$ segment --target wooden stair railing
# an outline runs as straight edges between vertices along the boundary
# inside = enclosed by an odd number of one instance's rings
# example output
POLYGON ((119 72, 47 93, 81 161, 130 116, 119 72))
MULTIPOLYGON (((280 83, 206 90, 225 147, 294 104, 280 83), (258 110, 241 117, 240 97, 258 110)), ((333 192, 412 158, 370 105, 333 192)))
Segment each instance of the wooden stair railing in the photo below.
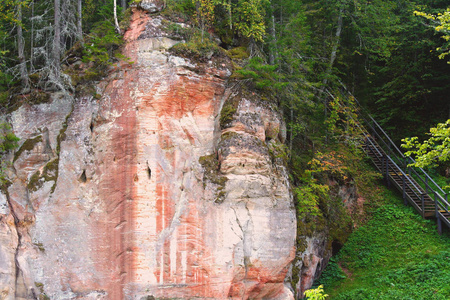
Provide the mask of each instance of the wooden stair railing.
POLYGON ((450 205, 447 200, 448 194, 444 192, 440 186, 434 181, 426 171, 421 168, 414 168, 409 165, 416 162, 410 157, 405 157, 379 125, 371 117, 371 124, 366 122, 366 127, 370 128, 372 135, 366 134, 366 138, 364 147, 368 156, 371 158, 377 168, 383 175, 388 185, 392 184, 402 193, 405 204, 409 203, 425 218, 433 217, 437 219, 438 231, 441 235, 443 224, 450 228, 450 205), (381 141, 381 147, 378 141, 381 141))
POLYGON ((404 172, 383 150, 372 137, 366 135, 366 140, 363 148, 367 154, 372 160, 376 167, 383 175, 389 187, 392 185, 400 191, 405 202, 405 204, 410 204, 424 217, 433 217, 435 214, 435 208, 434 201, 428 196, 420 185, 409 175, 404 172))
MULTIPOLYGON (((441 235, 443 224, 450 228, 450 205, 448 201, 448 195, 431 177, 426 171, 420 168, 410 166, 415 163, 414 159, 403 154, 383 129, 372 117, 369 113, 365 112, 355 97, 343 86, 347 95, 341 92, 341 99, 346 99, 346 97, 353 97, 355 105, 352 109, 359 112, 358 115, 359 120, 354 120, 356 124, 364 136, 364 143, 362 148, 371 159, 375 166, 383 175, 388 186, 395 186, 402 194, 405 204, 410 204, 425 218, 433 217, 437 219, 438 231, 441 235)), ((327 91, 330 96, 334 98, 333 94, 327 91)))

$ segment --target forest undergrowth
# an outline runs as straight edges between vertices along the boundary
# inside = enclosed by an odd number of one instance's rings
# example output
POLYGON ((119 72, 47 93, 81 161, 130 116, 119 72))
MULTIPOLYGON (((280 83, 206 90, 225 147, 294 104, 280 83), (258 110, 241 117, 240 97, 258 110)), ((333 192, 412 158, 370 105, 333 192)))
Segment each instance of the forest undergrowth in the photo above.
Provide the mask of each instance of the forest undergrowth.
POLYGON ((383 205, 376 209, 370 221, 353 232, 346 243, 337 255, 333 257, 321 277, 314 285, 323 284, 330 299, 338 300, 393 299, 450 299, 450 232, 445 230, 442 236, 438 235, 435 220, 425 220, 415 212, 411 206, 404 206, 400 195, 383 187, 383 205))

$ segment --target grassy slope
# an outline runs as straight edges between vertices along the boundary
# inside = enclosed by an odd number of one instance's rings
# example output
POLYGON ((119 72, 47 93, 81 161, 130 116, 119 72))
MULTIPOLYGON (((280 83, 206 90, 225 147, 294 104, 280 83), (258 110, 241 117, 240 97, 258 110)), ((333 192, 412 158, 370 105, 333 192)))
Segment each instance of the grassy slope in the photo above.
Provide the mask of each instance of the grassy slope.
POLYGON ((325 292, 330 295, 329 299, 430 299, 450 299, 450 235, 446 232, 442 237, 437 234, 435 221, 424 220, 410 207, 403 206, 401 199, 398 195, 386 190, 384 193, 385 203, 375 211, 372 219, 353 233, 338 255, 334 257, 318 282, 325 285, 325 292))

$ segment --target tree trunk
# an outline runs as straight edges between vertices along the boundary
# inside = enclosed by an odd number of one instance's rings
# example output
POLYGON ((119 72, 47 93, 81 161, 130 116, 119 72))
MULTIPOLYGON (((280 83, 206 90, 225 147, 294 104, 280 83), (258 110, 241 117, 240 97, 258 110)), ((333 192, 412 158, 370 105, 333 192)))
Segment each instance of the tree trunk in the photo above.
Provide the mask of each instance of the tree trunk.
POLYGON ((117 0, 114 0, 114 15, 115 29, 117 33, 120 33, 120 28, 118 23, 117 12, 117 0))
POLYGON ((29 88, 28 72, 27 71, 24 52, 24 47, 25 49, 22 27, 22 8, 20 4, 18 6, 18 16, 17 16, 19 23, 17 26, 17 34, 18 56, 19 60, 20 66, 19 64, 21 83, 22 81, 22 92, 27 92, 29 88))
POLYGON ((30 73, 31 75, 34 71, 33 58, 34 54, 34 0, 33 0, 30 5, 31 7, 31 29, 30 48, 30 73))
POLYGON ((83 39, 82 22, 82 0, 78 0, 77 3, 77 10, 78 14, 77 19, 77 39, 83 43, 83 39))
POLYGON ((231 30, 233 29, 232 20, 232 7, 231 0, 229 0, 228 5, 229 23, 230 29, 231 30))
POLYGON ((127 7, 127 1, 125 0, 121 0, 121 4, 123 11, 125 11, 127 7))
POLYGON ((60 67, 61 53, 60 55, 61 47, 61 29, 60 20, 61 16, 60 15, 61 11, 60 10, 60 0, 54 0, 54 29, 53 50, 53 64, 56 78, 59 78, 60 72, 60 67))
POLYGON ((330 56, 330 60, 323 82, 324 88, 323 86, 321 94, 322 93, 325 86, 327 85, 328 81, 328 77, 331 75, 333 66, 337 55, 337 51, 340 43, 340 38, 342 30, 343 22, 343 15, 344 11, 341 7, 338 18, 338 22, 336 32, 335 39, 333 43, 332 51, 330 56))
MULTIPOLYGON (((339 12, 338 18, 338 22, 336 31, 335 40, 333 41, 332 52, 331 50, 330 60, 325 74, 325 78, 323 80, 323 85, 320 91, 319 96, 320 100, 323 96, 324 108, 324 118, 327 119, 327 116, 328 112, 327 107, 326 96, 323 95, 327 84, 328 84, 328 79, 332 72, 333 65, 337 55, 337 51, 340 43, 340 38, 342 30, 343 22, 343 16, 344 10, 342 7, 339 12)), ((328 143, 328 132, 325 137, 325 143, 328 143)))
POLYGON ((271 20, 272 22, 270 31, 272 39, 272 45, 269 57, 269 63, 270 65, 274 65, 275 64, 275 60, 277 57, 277 50, 276 46, 277 42, 276 35, 275 22, 275 18, 273 12, 272 13, 271 20))
POLYGON ((289 156, 290 160, 292 159, 293 143, 293 137, 294 139, 293 130, 294 118, 293 103, 292 98, 291 96, 289 102, 291 103, 289 104, 290 108, 290 124, 289 143, 289 156))

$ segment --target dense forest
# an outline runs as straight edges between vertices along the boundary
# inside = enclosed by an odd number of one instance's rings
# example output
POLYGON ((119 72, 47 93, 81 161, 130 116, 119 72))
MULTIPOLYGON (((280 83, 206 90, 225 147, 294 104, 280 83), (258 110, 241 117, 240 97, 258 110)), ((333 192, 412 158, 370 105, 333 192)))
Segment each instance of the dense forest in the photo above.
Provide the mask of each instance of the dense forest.
MULTIPOLYGON (((249 52, 245 65, 238 73, 242 78, 251 80, 258 88, 274 94, 289 118, 290 143, 310 147, 323 142, 324 131, 323 120, 329 91, 345 89, 353 94, 399 142, 402 138, 416 135, 423 136, 433 124, 444 121, 449 117, 450 109, 446 96, 449 89, 446 60, 438 57, 446 50, 445 41, 434 28, 439 22, 428 15, 446 11, 446 1, 306 1, 270 1, 168 0, 166 14, 172 14, 175 19, 187 21, 200 31, 201 43, 207 43, 206 39, 220 38, 220 46, 228 50, 244 47, 249 52), (316 114, 314 118, 304 117, 316 114)), ((120 59, 121 36, 126 28, 129 15, 126 10, 140 1, 96 1, 66 0, 52 1, 10 0, 1 2, 0 13, 0 98, 3 109, 13 107, 22 101, 43 101, 48 91, 61 90, 71 93, 76 92, 76 85, 91 80, 97 80, 106 74, 107 66, 120 59), (80 75, 76 71, 81 62, 91 67, 80 75)), ((194 30, 185 37, 195 40, 194 30)))
MULTIPOLYGON (((250 0, 165 0, 163 14, 172 21, 167 28, 178 33, 185 42, 174 46, 170 51, 203 60, 212 55, 225 55, 233 61, 232 79, 243 83, 250 89, 257 90, 264 100, 275 102, 284 114, 287 125, 287 140, 284 152, 289 165, 297 203, 297 217, 307 223, 320 222, 326 209, 328 176, 341 181, 355 180, 359 189, 369 197, 382 197, 374 191, 373 181, 379 176, 364 164, 365 159, 358 149, 361 138, 356 120, 358 111, 370 112, 389 133, 398 147, 404 139, 411 155, 423 158, 421 167, 440 161, 440 165, 433 170, 439 177, 448 176, 449 137, 450 100, 450 75, 447 55, 450 46, 448 1, 442 0, 250 0), (421 148, 419 142, 439 123, 432 133, 439 138, 421 148)), ((141 5, 140 1, 114 0, 3 0, 0 4, 0 108, 2 115, 2 153, 11 150, 17 141, 7 124, 6 115, 24 103, 37 104, 48 101, 50 93, 59 92, 74 96, 84 93, 95 93, 94 84, 107 76, 117 62, 130 60, 120 52, 132 9, 141 5)), ((375 226, 383 222, 377 218, 376 204, 366 208, 375 215, 375 226)), ((343 228, 350 220, 335 220, 343 228)), ((332 238, 340 240, 338 229, 332 238)), ((409 212, 395 212, 402 217, 409 212)), ((341 257, 351 252, 347 247, 341 257)), ((334 284, 325 277, 324 284, 334 284)), ((411 227, 427 226, 414 223, 411 227)))

